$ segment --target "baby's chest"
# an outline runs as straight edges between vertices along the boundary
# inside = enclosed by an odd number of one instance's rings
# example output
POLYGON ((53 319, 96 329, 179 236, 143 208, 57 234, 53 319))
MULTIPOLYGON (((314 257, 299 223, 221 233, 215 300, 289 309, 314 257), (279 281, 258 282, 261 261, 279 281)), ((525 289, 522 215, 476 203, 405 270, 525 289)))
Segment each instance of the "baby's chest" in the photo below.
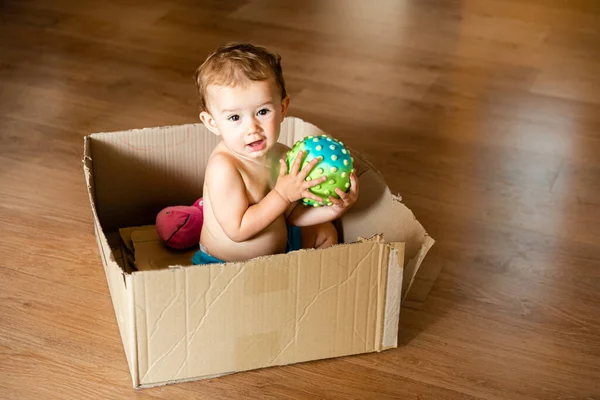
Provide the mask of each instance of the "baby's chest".
POLYGON ((252 175, 246 174, 243 178, 245 183, 246 189, 246 194, 250 204, 255 204, 262 200, 269 192, 273 188, 275 181, 267 174, 260 172, 252 175))

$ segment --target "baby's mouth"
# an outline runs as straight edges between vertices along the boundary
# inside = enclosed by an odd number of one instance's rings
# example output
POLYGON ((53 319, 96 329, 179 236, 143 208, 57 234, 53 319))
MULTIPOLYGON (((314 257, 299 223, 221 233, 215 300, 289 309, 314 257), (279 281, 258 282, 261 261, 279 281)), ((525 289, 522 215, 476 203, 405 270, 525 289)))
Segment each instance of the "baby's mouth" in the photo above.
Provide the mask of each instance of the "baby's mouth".
POLYGON ((249 147, 254 150, 258 150, 262 149, 265 143, 264 139, 259 139, 261 140, 258 140, 248 144, 249 147))

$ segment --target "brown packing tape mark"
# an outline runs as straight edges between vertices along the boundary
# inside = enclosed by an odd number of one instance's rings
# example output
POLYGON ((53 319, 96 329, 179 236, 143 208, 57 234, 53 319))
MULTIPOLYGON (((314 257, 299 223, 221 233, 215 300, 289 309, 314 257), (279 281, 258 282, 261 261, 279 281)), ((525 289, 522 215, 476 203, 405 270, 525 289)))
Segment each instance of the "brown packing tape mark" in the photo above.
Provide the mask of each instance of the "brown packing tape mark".
MULTIPOLYGON (((279 331, 271 331, 271 332, 251 334, 238 337, 235 344, 235 364, 238 371, 248 370, 259 365, 263 367, 271 366, 276 359, 280 357, 282 351, 291 347, 286 345, 290 339, 282 340, 283 333, 279 331)), ((293 330, 290 330, 290 336, 293 336, 293 330)))
POLYGON ((269 266, 266 259, 258 259, 250 262, 243 268, 248 269, 252 268, 254 273, 250 274, 245 274, 244 279, 244 296, 257 296, 263 294, 289 290, 292 277, 290 274, 292 270, 289 265, 290 255, 276 255, 282 261, 275 266, 269 266), (256 274, 257 270, 262 270, 262 274, 256 274))

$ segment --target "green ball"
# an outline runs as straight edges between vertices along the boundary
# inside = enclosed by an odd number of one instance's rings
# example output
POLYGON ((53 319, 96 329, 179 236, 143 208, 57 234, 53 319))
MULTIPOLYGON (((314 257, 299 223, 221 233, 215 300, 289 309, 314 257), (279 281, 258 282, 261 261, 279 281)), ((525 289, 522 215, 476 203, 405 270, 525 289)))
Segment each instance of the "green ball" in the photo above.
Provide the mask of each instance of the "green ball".
POLYGON ((300 151, 305 151, 300 170, 307 164, 315 158, 321 159, 315 166, 307 177, 307 181, 321 178, 323 176, 327 177, 326 181, 309 189, 314 194, 322 198, 322 204, 311 199, 305 198, 302 200, 304 205, 316 207, 323 205, 332 205, 328 197, 340 198, 334 189, 338 188, 347 193, 351 186, 350 175, 354 171, 353 164, 354 160, 351 155, 348 149, 345 148, 343 143, 326 135, 319 136, 309 136, 295 143, 291 149, 287 154, 287 167, 289 172, 300 151))

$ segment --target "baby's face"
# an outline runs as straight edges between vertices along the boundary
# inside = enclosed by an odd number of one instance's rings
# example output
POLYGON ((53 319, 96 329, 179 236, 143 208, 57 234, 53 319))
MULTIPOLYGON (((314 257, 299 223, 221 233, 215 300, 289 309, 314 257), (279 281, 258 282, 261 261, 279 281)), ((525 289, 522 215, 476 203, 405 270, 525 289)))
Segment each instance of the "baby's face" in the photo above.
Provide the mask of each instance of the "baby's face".
POLYGON ((273 79, 262 81, 249 81, 235 87, 211 85, 207 87, 207 101, 209 113, 203 112, 200 117, 210 130, 221 136, 228 148, 234 152, 250 158, 259 159, 266 155, 276 142, 279 136, 280 126, 287 110, 289 99, 287 98, 282 101, 279 91, 273 79))

